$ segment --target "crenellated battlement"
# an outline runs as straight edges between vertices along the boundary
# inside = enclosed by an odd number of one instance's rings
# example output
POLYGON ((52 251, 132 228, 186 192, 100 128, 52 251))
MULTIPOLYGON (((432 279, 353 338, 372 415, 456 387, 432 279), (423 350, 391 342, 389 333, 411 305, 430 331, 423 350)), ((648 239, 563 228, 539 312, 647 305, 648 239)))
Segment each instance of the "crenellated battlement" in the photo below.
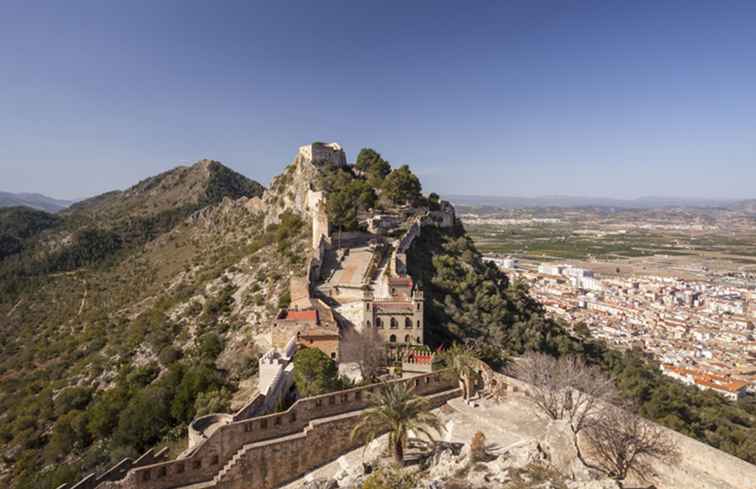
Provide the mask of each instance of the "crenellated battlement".
MULTIPOLYGON (((226 424, 221 425, 193 448, 175 460, 149 464, 131 469, 119 480, 103 481, 95 486, 104 489, 166 489, 183 487, 206 482, 208 487, 252 487, 270 489, 303 475, 311 469, 336 458, 346 451, 361 444, 349 436, 362 411, 370 406, 370 397, 382 384, 372 384, 298 400, 287 411, 235 421, 223 420, 226 424), (321 442, 327 437, 329 441, 326 447, 321 442)), ((455 379, 443 371, 405 379, 393 380, 388 383, 404 383, 419 395, 428 398, 431 407, 437 407, 459 394, 455 379)))

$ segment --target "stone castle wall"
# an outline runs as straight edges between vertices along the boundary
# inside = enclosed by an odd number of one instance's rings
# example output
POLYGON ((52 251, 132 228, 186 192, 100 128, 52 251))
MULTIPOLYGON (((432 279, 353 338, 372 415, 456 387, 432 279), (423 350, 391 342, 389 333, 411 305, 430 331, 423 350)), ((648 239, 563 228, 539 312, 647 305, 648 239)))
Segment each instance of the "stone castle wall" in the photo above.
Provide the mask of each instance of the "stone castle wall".
MULTIPOLYGON (((263 489, 272 489, 285 483, 299 478, 325 463, 336 459, 344 453, 357 448, 364 443, 359 439, 352 439, 351 434, 353 428, 359 422, 362 411, 358 411, 310 422, 303 432, 289 437, 284 440, 274 440, 263 442, 247 447, 235 462, 224 468, 224 473, 216 479, 222 487, 229 489, 246 489, 252 487, 263 489), (318 443, 326 439, 329 443, 318 443)), ((427 397, 431 408, 439 407, 451 398, 458 396, 459 390, 454 390, 434 394, 427 397)))
POLYGON ((313 144, 304 145, 299 148, 298 153, 302 157, 315 163, 329 163, 342 167, 347 165, 346 156, 344 151, 338 143, 311 143, 313 144))
MULTIPOLYGON (((212 480, 227 464, 229 469, 222 475, 232 477, 230 468, 243 474, 257 471, 257 476, 265 481, 265 489, 302 475, 303 471, 331 460, 334 456, 354 446, 341 435, 332 441, 328 433, 332 428, 337 434, 346 426, 341 420, 350 418, 353 425, 359 417, 354 414, 370 406, 369 394, 380 387, 376 384, 298 400, 287 411, 230 423, 220 427, 190 453, 183 458, 146 466, 133 470, 121 481, 107 483, 101 487, 105 489, 167 489, 212 480), (295 463, 281 455, 295 449, 311 453, 295 463), (324 451, 322 442, 326 438, 335 448, 324 451), (276 474, 278 464, 272 461, 279 460, 287 470, 276 474), (263 477, 262 469, 266 465, 272 473, 263 477), (239 468, 234 468, 240 461, 244 461, 239 468)), ((392 381, 410 383, 419 395, 428 396, 445 392, 447 397, 441 396, 445 400, 458 394, 456 383, 450 376, 443 373, 434 373, 409 379, 392 381)))

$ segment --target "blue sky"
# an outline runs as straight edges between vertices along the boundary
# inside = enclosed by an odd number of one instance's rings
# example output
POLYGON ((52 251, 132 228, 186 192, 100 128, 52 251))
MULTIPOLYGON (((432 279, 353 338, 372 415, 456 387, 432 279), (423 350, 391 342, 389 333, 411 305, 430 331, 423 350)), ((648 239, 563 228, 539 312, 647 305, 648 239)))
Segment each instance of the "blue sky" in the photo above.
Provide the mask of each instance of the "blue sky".
POLYGON ((59 197, 82 197, 128 186, 149 175, 203 158, 213 158, 265 184, 291 160, 298 145, 317 140, 341 142, 352 161, 360 147, 373 146, 394 164, 409 163, 422 178, 425 189, 457 194, 536 196, 554 194, 629 198, 648 195, 744 198, 756 196, 756 2, 577 1, 417 2, 266 2, 114 1, 18 2, 5 0, 0 7, 0 190, 36 191, 59 197))

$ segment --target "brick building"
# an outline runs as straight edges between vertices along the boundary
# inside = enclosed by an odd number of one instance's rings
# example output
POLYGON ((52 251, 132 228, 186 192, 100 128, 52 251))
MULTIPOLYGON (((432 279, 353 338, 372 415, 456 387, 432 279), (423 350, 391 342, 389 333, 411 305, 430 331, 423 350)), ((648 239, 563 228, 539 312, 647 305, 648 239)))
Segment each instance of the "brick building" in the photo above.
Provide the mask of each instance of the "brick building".
POLYGON ((303 348, 311 347, 320 349, 336 362, 340 360, 340 330, 331 308, 318 299, 312 299, 312 307, 305 309, 283 309, 278 313, 271 330, 272 344, 274 348, 283 348, 292 336, 296 336, 298 347, 303 348))

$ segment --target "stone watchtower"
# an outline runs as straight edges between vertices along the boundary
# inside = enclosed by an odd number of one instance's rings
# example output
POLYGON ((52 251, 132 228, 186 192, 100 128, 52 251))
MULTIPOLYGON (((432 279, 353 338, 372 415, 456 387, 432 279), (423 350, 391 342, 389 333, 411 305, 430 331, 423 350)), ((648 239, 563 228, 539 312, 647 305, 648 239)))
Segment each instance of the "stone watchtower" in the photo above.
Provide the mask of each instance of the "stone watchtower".
POLYGON ((299 148, 299 155, 315 164, 330 163, 336 166, 343 167, 347 166, 346 156, 344 151, 338 143, 326 143, 316 142, 308 145, 304 145, 299 148))

